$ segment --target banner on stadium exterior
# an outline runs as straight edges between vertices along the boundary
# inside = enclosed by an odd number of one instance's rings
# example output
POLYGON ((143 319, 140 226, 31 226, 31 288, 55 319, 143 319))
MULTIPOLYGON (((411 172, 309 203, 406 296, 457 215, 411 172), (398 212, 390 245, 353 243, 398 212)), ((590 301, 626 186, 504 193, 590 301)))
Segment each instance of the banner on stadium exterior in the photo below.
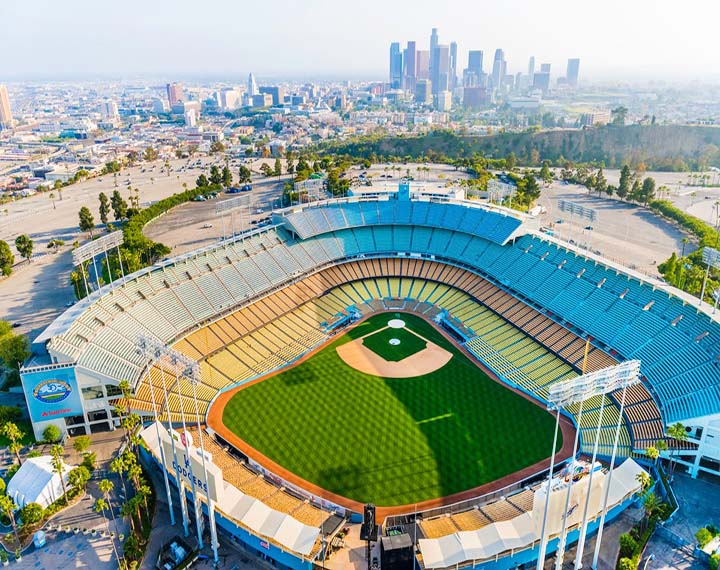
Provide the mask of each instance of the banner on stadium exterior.
POLYGON ((200 449, 194 446, 192 437, 186 432, 180 433, 173 430, 172 435, 175 441, 175 454, 173 455, 173 447, 167 430, 160 424, 160 430, 163 449, 167 470, 173 474, 178 473, 181 481, 189 489, 195 489, 196 493, 203 495, 218 503, 222 498, 222 490, 224 489, 222 472, 220 468, 213 463, 211 454, 205 450, 205 467, 207 471, 207 481, 205 478, 202 455, 200 449))
POLYGON ((34 422, 41 422, 63 417, 79 415, 83 415, 82 398, 76 379, 74 366, 60 365, 62 366, 46 366, 21 370, 21 379, 31 419, 34 422))

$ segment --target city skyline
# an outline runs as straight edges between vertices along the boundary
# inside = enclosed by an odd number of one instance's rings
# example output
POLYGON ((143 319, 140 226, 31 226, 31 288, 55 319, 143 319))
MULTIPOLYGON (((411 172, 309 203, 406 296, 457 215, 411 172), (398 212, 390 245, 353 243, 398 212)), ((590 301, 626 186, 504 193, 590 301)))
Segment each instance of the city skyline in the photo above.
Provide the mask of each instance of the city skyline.
POLYGON ((564 69, 568 58, 581 58, 583 79, 718 79, 720 71, 715 64, 712 22, 720 18, 720 6, 705 0, 698 2, 703 18, 696 12, 675 10, 668 0, 622 4, 616 0, 603 4, 602 10, 581 9, 566 0, 552 0, 537 6, 527 0, 517 0, 506 6, 482 6, 464 1, 453 2, 443 12, 428 1, 385 4, 372 0, 352 18, 352 28, 363 33, 350 33, 342 11, 325 0, 311 0, 298 7, 282 0, 270 6, 241 6, 216 1, 212 10, 198 11, 196 6, 182 0, 169 11, 168 6, 149 5, 130 0, 127 10, 110 13, 85 0, 75 0, 75 10, 46 1, 30 10, 20 0, 8 0, 0 6, 0 19, 15 22, 0 38, 0 52, 15 55, 0 62, 0 79, 7 80, 97 77, 157 76, 246 77, 251 70, 261 77, 376 78, 387 77, 387 46, 392 42, 416 41, 419 49, 427 49, 428 30, 438 28, 442 45, 457 41, 459 62, 464 65, 469 50, 484 50, 486 62, 498 47, 504 50, 509 74, 524 71, 530 56, 553 64, 553 69, 564 69), (27 38, 27 30, 33 31, 33 49, 17 50, 27 38), (221 28, 220 21, 237 23, 240 28, 221 28), (292 18, 278 18, 278 14, 292 14, 292 18))

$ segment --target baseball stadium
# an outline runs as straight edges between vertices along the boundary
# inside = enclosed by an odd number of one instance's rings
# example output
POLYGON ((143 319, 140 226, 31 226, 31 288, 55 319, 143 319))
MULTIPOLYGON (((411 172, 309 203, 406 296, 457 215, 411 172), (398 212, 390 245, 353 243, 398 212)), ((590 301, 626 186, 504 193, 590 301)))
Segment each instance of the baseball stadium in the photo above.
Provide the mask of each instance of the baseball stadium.
POLYGON ((133 395, 123 404, 143 417, 145 453, 180 498, 183 510, 202 511, 212 527, 280 568, 344 567, 338 561, 347 529, 366 521, 366 505, 373 504, 383 548, 398 537, 410 537, 411 567, 423 568, 516 568, 594 532, 638 499, 644 450, 662 439, 691 474, 720 472, 720 449, 710 441, 720 418, 720 321, 709 309, 679 290, 540 233, 536 219, 511 210, 463 200, 422 198, 401 193, 377 197, 333 199, 274 211, 270 225, 151 266, 101 288, 66 311, 34 341, 34 353, 46 352, 22 368, 23 385, 36 434, 52 423, 71 435, 117 427, 113 407, 122 397, 118 383, 129 380, 133 395), (639 382, 559 408, 551 406, 553 388, 631 360, 640 362, 639 382), (693 437, 681 443, 665 436, 668 425, 682 421, 693 437), (32 394, 51 379, 56 392, 40 400, 32 394), (579 495, 588 494, 583 516, 579 495))

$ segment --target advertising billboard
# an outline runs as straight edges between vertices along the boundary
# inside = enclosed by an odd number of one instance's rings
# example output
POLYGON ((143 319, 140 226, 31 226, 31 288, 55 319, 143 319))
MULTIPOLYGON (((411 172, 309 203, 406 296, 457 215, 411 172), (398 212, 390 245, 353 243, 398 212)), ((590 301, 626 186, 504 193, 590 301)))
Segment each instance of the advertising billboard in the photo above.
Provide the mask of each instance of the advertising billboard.
POLYGON ((74 366, 64 366, 60 367, 47 366, 34 369, 24 369, 21 373, 22 382, 32 422, 39 422, 68 416, 81 415, 83 411, 80 390, 77 384, 74 366))

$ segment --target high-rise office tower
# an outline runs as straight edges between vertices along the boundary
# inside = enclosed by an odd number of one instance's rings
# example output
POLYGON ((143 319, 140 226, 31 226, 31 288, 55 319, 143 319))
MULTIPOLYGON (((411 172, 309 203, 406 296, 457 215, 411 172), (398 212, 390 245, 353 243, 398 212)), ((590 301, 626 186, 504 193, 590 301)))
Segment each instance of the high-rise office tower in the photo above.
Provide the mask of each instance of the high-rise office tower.
POLYGON ((11 129, 13 126, 13 120, 9 100, 7 89, 4 84, 0 84, 0 130, 5 129, 11 129))
POLYGON ((528 69, 527 73, 528 75, 528 80, 532 85, 533 78, 535 71, 535 57, 531 56, 528 63, 528 69))
POLYGON ((402 69, 403 65, 399 42, 392 42, 390 46, 389 60, 390 80, 390 87, 394 89, 400 88, 402 83, 402 69))
POLYGON ((404 50, 403 63, 403 88, 410 91, 414 90, 416 78, 417 78, 416 69, 416 62, 417 58, 416 49, 416 41, 408 41, 406 49, 404 50))
POLYGON ((426 80, 430 80, 430 52, 427 50, 416 50, 416 81, 421 79, 426 80))
POLYGON ((463 74, 463 86, 468 87, 475 87, 480 86, 483 82, 483 50, 470 50, 468 53, 468 64, 463 74))
POLYGON ((568 59, 566 76, 568 84, 573 87, 576 87, 578 83, 580 59, 576 58, 568 59))
POLYGON ((253 73, 250 73, 248 77, 247 84, 247 94, 249 98, 259 94, 257 84, 253 73))
POLYGON ((542 64, 541 71, 534 74, 532 85, 534 89, 539 89, 545 95, 549 91, 550 83, 550 77, 549 64, 547 64, 547 68, 544 68, 546 64, 542 64))
POLYGON ((438 45, 435 49, 434 54, 431 55, 431 62, 430 77, 432 85, 432 93, 435 95, 440 92, 450 90, 450 49, 448 45, 438 45))
POLYGON ((450 75, 449 82, 449 89, 451 90, 455 88, 457 84, 457 42, 450 42, 449 61, 449 71, 450 75))
POLYGON ((500 88, 503 79, 506 73, 506 64, 504 56, 504 51, 498 47, 495 52, 491 80, 491 87, 496 90, 500 88))
POLYGON ((101 115, 106 119, 113 120, 118 118, 119 114, 117 103, 113 100, 107 100, 101 102, 101 115))
POLYGON ((543 73, 547 73, 549 74, 551 70, 551 64, 549 63, 542 63, 540 68, 540 72, 543 73))
POLYGON ((415 99, 416 103, 421 104, 428 104, 432 102, 431 84, 428 79, 417 79, 416 83, 415 92, 415 99))
POLYGON ((434 52, 438 45, 439 41, 437 30, 437 28, 432 28, 430 40, 430 47, 429 51, 430 55, 429 64, 430 69, 432 69, 433 65, 434 52))
POLYGON ((181 83, 168 83, 166 87, 168 102, 171 107, 182 101, 183 101, 183 87, 181 83))

